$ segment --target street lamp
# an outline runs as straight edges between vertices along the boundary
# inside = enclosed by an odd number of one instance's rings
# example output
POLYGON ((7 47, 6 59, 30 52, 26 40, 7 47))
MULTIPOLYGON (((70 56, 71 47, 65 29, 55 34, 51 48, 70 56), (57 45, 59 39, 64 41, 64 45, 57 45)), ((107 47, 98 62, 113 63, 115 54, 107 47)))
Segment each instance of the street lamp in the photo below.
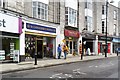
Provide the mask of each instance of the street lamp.
MULTIPOLYGON (((107 57, 107 45, 108 47, 107 42, 107 23, 108 11, 108 4, 109 4, 108 0, 106 0, 106 37, 105 41, 106 45, 105 52, 105 57, 107 57)), ((114 3, 114 1, 113 0, 109 3, 114 3)))

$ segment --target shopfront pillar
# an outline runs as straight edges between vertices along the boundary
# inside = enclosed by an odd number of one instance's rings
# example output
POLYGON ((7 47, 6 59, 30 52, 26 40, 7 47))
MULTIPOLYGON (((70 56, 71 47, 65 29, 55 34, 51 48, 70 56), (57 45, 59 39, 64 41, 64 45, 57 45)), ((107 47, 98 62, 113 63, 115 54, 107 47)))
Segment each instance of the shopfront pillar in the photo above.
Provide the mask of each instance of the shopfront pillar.
POLYGON ((25 31, 23 31, 23 32, 20 36, 20 61, 24 61, 25 59, 25 31))

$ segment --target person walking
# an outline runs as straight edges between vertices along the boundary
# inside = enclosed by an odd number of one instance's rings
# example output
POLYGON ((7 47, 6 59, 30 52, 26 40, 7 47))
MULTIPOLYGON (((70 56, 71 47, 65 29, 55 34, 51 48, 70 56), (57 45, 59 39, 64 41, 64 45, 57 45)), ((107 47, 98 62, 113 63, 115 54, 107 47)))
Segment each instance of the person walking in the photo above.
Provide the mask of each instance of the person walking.
POLYGON ((60 44, 59 44, 57 49, 58 55, 58 59, 60 59, 61 54, 62 50, 60 44))
POLYGON ((66 58, 66 57, 68 50, 68 48, 65 44, 63 47, 64 57, 65 60, 66 58))

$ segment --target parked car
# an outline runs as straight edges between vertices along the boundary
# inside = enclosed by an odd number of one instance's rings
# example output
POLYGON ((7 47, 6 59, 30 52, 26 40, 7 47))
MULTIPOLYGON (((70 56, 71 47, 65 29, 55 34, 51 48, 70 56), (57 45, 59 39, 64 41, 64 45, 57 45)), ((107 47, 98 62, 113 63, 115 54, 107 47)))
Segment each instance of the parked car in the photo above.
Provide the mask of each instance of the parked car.
POLYGON ((120 47, 116 49, 116 53, 120 53, 120 47))

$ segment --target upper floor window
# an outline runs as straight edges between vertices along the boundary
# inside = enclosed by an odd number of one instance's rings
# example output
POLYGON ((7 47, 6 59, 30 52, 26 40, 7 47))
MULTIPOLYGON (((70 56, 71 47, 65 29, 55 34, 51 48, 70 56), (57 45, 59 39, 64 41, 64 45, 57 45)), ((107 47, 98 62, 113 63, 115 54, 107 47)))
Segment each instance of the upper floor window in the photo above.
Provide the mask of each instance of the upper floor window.
POLYGON ((38 18, 43 20, 47 20, 48 18, 48 5, 44 3, 40 2, 33 1, 35 2, 32 3, 32 7, 33 17, 38 18))
POLYGON ((0 8, 2 5, 2 1, 0 0, 0 8))
POLYGON ((104 16, 105 12, 105 7, 106 6, 102 5, 102 13, 104 16))
POLYGON ((102 21, 102 32, 104 35, 105 31, 105 23, 106 22, 102 21))
POLYGON ((116 36, 116 24, 114 24, 113 35, 116 36))
POLYGON ((117 19, 117 12, 118 11, 114 10, 114 19, 117 19))
POLYGON ((68 25, 76 27, 77 25, 77 10, 75 10, 69 7, 66 7, 65 9, 65 13, 66 25, 68 25))
POLYGON ((86 29, 91 32, 92 30, 92 17, 88 16, 85 16, 86 25, 86 29))
POLYGON ((85 2, 85 8, 90 9, 92 9, 92 3, 87 1, 87 0, 85 2))

